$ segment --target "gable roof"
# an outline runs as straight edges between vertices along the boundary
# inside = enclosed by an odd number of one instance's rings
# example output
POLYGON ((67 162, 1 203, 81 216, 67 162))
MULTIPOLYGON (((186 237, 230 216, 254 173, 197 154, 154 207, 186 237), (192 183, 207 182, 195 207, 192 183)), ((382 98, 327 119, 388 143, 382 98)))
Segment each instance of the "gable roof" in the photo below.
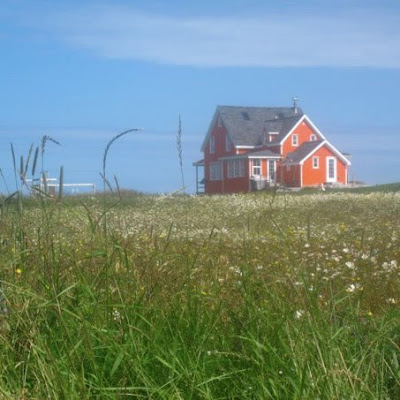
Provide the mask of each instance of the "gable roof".
POLYGON ((203 151, 216 121, 220 117, 228 133, 228 135, 235 147, 246 146, 253 147, 267 144, 265 136, 270 132, 278 133, 274 138, 273 142, 269 142, 268 144, 277 143, 290 132, 303 116, 303 111, 299 108, 295 109, 291 107, 253 107, 231 106, 218 106, 215 113, 209 129, 202 146, 203 151))
POLYGON ((283 162, 294 164, 303 164, 306 159, 308 158, 319 149, 324 146, 326 146, 342 160, 342 161, 348 165, 351 165, 351 162, 338 150, 330 143, 326 140, 318 141, 305 142, 299 146, 296 150, 292 152, 287 154, 283 162))
POLYGON ((287 154, 284 161, 296 164, 300 163, 312 153, 318 149, 325 142, 323 141, 312 141, 308 142, 305 142, 300 145, 296 150, 287 154))

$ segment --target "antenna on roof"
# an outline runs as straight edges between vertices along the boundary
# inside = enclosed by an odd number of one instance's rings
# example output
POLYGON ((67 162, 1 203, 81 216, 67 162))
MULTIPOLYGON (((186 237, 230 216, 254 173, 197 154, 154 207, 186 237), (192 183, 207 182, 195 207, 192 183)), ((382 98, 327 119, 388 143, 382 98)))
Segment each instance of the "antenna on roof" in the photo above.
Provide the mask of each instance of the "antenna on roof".
POLYGON ((293 104, 293 109, 295 114, 299 113, 298 112, 297 106, 298 102, 298 96, 297 98, 296 96, 292 98, 293 104))

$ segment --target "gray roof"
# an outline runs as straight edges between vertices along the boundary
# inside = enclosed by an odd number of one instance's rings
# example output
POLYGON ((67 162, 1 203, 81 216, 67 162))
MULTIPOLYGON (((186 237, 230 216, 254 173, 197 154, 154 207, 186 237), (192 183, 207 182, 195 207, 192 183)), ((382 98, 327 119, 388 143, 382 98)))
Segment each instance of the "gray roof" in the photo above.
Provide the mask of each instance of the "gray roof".
POLYGON ((309 142, 305 142, 299 146, 296 150, 290 153, 289 152, 285 158, 285 161, 287 161, 291 163, 298 163, 302 161, 309 154, 313 151, 320 145, 325 141, 313 141, 309 142))
POLYGON ((297 108, 296 113, 294 108, 290 107, 253 107, 231 106, 217 106, 217 112, 221 117, 229 135, 235 146, 253 146, 278 143, 285 137, 300 119, 303 115, 302 109, 297 108), (277 132, 272 142, 267 141, 269 132, 277 132))

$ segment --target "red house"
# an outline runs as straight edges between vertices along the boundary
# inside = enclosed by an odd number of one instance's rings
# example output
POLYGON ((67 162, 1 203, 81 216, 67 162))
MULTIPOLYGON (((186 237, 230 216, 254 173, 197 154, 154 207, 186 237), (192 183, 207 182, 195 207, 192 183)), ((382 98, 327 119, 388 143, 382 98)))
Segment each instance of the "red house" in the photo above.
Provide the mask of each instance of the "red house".
POLYGON ((276 107, 272 108, 260 107, 218 106, 201 148, 205 158, 193 164, 196 168, 197 192, 201 191, 200 184, 204 184, 205 194, 247 192, 273 186, 290 187, 299 187, 329 185, 347 185, 350 162, 342 153, 333 146, 294 102, 293 107, 276 107), (199 182, 198 167, 204 167, 204 179, 199 182))

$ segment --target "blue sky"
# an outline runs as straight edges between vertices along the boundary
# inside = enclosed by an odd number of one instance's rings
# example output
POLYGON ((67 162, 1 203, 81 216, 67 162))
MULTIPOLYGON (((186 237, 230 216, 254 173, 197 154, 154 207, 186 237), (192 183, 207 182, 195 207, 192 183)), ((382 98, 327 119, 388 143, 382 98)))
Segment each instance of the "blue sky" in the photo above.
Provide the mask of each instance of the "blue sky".
MULTIPOLYGON (((44 134, 55 137, 63 146, 47 145, 45 167, 55 177, 63 164, 67 183, 88 182, 101 186, 100 173, 104 148, 111 137, 126 129, 143 126, 144 131, 122 137, 110 150, 107 167, 108 177, 117 176, 122 187, 149 192, 172 192, 182 187, 175 141, 179 114, 182 118, 183 152, 187 190, 193 193, 195 185, 193 162, 201 158, 200 147, 217 105, 290 106, 292 97, 296 95, 303 110, 336 147, 352 154, 351 178, 373 184, 400 181, 400 4, 397 0, 273 1, 262 0, 174 1, 99 1, 1 0, 0 8, 0 166, 11 188, 13 172, 9 142, 14 144, 17 154, 25 156, 31 143, 38 143, 44 134)), ((0 180, 0 192, 6 189, 0 180)))

